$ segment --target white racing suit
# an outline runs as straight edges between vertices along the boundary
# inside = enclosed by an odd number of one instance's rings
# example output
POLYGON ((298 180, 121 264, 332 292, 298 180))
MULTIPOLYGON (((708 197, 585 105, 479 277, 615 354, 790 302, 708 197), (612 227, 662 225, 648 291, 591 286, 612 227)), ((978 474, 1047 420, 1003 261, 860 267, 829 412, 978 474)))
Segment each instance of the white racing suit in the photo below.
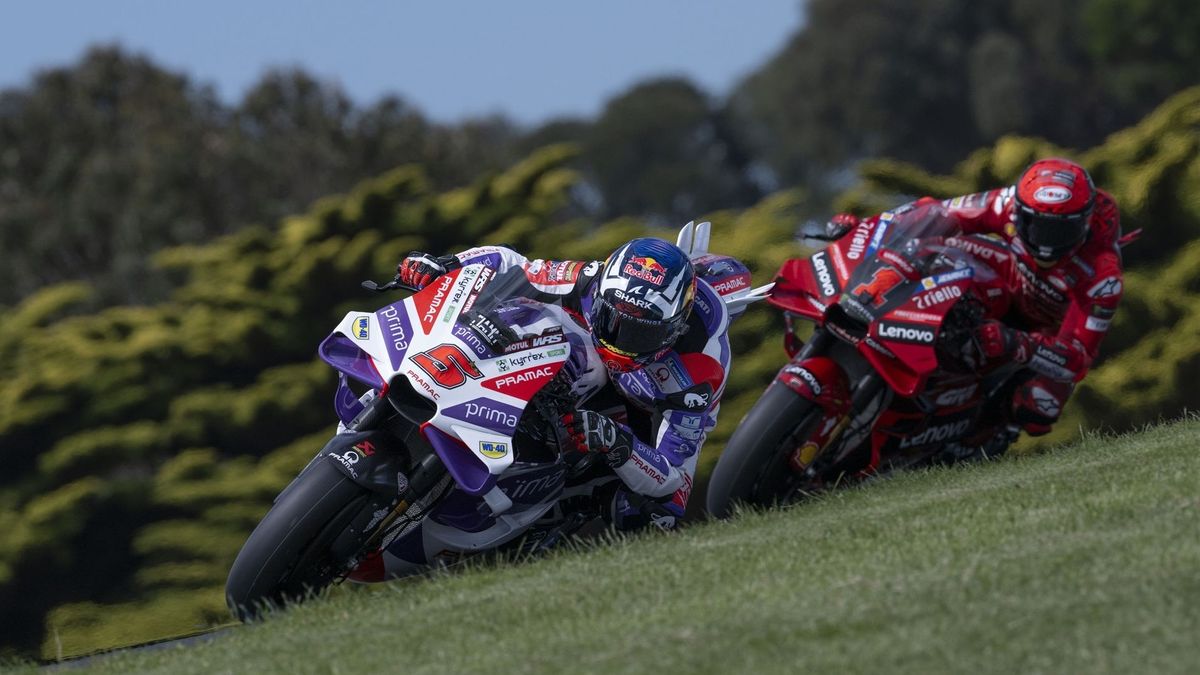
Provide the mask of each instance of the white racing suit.
MULTIPOLYGON (((670 529, 682 517, 690 494, 699 454, 708 433, 715 427, 731 356, 727 332, 731 319, 717 291, 698 274, 694 308, 686 332, 678 340, 673 349, 657 361, 635 372, 609 374, 601 363, 587 363, 576 369, 579 376, 572 390, 579 396, 578 407, 605 413, 630 430, 635 439, 629 460, 612 470, 622 484, 604 494, 612 494, 607 516, 618 529, 634 529, 648 522, 670 529)), ((576 318, 579 325, 563 327, 591 339, 585 321, 591 302, 590 286, 602 267, 600 262, 529 260, 507 247, 487 246, 466 250, 456 256, 461 265, 484 264, 501 274, 513 268, 522 267, 531 286, 554 298, 576 318)), ((589 483, 587 490, 595 489, 602 480, 589 483)), ((580 491, 567 489, 564 498, 580 491)))

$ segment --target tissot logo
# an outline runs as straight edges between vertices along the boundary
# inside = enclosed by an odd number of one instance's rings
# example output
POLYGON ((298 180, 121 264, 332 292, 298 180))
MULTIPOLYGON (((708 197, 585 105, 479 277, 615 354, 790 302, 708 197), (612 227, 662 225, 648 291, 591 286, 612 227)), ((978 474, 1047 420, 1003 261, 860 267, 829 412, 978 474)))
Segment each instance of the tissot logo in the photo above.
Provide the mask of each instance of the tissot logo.
POLYGON ((830 270, 827 258, 827 254, 823 251, 812 256, 811 259, 812 265, 823 296, 830 297, 837 293, 837 288, 830 270))
POLYGON ((934 331, 928 328, 905 324, 880 321, 878 331, 880 337, 902 342, 908 342, 924 344, 933 344, 935 337, 934 331))

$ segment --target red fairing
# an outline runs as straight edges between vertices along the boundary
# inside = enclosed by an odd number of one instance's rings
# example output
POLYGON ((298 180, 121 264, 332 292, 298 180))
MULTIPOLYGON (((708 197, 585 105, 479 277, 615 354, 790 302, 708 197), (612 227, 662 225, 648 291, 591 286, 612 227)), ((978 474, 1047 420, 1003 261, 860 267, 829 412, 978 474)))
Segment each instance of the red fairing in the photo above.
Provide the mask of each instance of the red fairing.
POLYGON ((874 218, 859 224, 851 231, 821 250, 805 258, 788 259, 782 266, 775 280, 775 286, 768 298, 769 303, 788 312, 818 320, 823 317, 825 308, 834 303, 842 293, 853 270, 867 255, 867 250, 871 237, 878 225, 878 219, 874 218))
POLYGON ((382 550, 376 550, 366 556, 348 576, 353 581, 361 583, 371 583, 384 581, 386 576, 385 564, 382 555, 382 550))
POLYGON ((776 278, 774 287, 767 302, 785 311, 819 320, 824 314, 823 304, 816 300, 819 293, 813 280, 813 270, 807 258, 788 259, 781 268, 776 278))
POLYGON ((838 416, 848 413, 851 406, 850 387, 847 377, 841 367, 830 358, 818 356, 806 359, 797 363, 790 363, 778 373, 776 380, 799 395, 820 405, 829 415, 838 416))
POLYGON ((440 276, 422 290, 411 297, 415 309, 419 317, 419 322, 425 335, 429 334, 439 313, 444 307, 448 298, 450 290, 461 272, 461 267, 440 276))

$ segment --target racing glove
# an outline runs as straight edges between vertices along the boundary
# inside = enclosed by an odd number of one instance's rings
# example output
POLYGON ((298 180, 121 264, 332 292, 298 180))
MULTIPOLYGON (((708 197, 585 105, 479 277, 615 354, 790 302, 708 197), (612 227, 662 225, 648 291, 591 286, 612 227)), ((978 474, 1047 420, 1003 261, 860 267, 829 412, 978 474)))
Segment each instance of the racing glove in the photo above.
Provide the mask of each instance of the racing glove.
POLYGON ((1039 436, 1048 433, 1061 414, 1062 409, 1073 388, 1071 383, 1058 382, 1041 377, 1033 377, 1018 387, 1014 395, 1012 413, 1012 419, 1017 423, 1031 436, 1039 436))
POLYGON ((616 468, 627 462, 631 455, 634 441, 633 434, 606 416, 589 410, 579 410, 562 416, 561 421, 566 433, 567 445, 581 453, 596 453, 602 455, 609 467, 616 468))
POLYGON ((976 332, 976 341, 984 358, 984 366, 993 366, 1005 362, 1013 362, 1028 366, 1030 370, 1050 380, 1068 383, 1078 381, 1086 371, 1088 364, 1086 352, 1081 348, 1073 348, 1054 338, 1028 333, 1008 326, 997 320, 989 320, 981 323, 976 332))
POLYGON ((412 251, 397 267, 397 274, 402 282, 419 290, 430 284, 434 279, 459 266, 457 258, 453 256, 443 256, 437 259, 430 254, 418 251, 412 251))
POLYGON ((976 340, 986 365, 997 365, 1002 362, 1015 362, 1023 364, 1029 363, 1032 339, 1028 333, 1008 326, 997 320, 988 320, 981 323, 976 331, 976 340))
POLYGON ((826 225, 827 234, 834 239, 839 238, 855 228, 860 224, 860 219, 853 214, 847 213, 841 213, 833 215, 826 225))

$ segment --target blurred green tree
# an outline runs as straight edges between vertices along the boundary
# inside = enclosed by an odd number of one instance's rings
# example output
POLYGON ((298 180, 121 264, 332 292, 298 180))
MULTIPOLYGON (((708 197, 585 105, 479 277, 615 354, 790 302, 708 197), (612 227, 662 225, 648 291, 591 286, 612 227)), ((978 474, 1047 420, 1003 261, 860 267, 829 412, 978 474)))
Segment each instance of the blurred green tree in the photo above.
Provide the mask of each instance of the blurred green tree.
POLYGON ((647 215, 661 222, 684 222, 701 212, 753 203, 762 195, 747 171, 750 159, 733 132, 728 121, 703 92, 685 79, 670 78, 644 82, 608 102, 600 117, 585 134, 582 161, 586 175, 594 181, 603 201, 602 216, 647 215))
POLYGON ((1081 148, 1096 145, 1108 134, 1136 122, 1171 93, 1200 82, 1200 52, 1195 37, 1200 29, 1200 4, 1183 0, 983 0, 967 3, 939 0, 814 0, 807 5, 807 22, 775 57, 741 84, 728 103, 753 146, 784 183, 839 181, 838 169, 863 158, 887 156, 943 172, 976 147, 1012 133, 1034 134, 1061 146, 1081 148))
POLYGON ((267 72, 233 109, 223 106, 211 91, 117 46, 91 49, 77 65, 38 73, 30 86, 0 92, 0 304, 10 304, 51 282, 82 279, 95 286, 100 303, 152 301, 166 296, 170 280, 145 264, 149 256, 163 247, 202 241, 254 223, 266 223, 299 211, 317 198, 350 188, 356 181, 405 163, 421 163, 435 186, 463 185, 486 171, 495 171, 515 160, 518 130, 501 117, 474 119, 451 125, 433 124, 400 99, 391 96, 362 109, 355 106, 338 86, 294 69, 267 72))

